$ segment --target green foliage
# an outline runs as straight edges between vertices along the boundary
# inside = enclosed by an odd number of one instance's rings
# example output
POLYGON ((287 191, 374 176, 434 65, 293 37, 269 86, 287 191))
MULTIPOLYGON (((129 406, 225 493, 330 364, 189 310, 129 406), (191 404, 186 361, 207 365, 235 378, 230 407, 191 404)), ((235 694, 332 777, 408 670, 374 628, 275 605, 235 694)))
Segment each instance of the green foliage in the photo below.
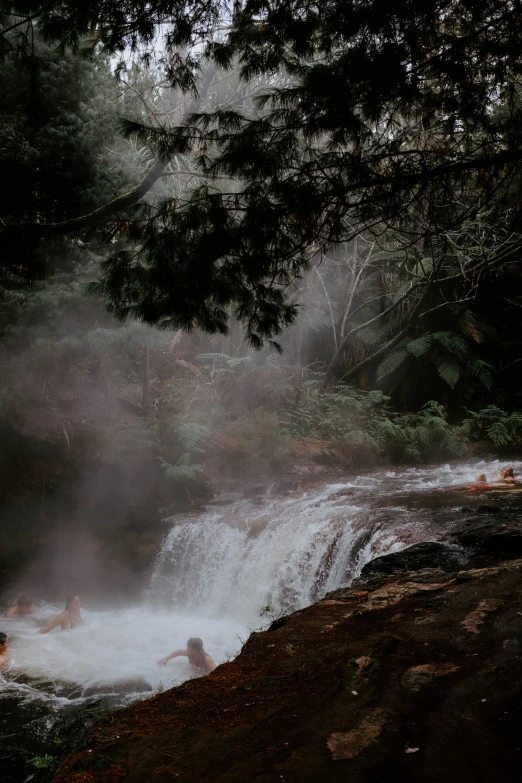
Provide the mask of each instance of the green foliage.
POLYGON ((408 349, 404 348, 392 353, 382 361, 377 370, 377 379, 381 380, 388 375, 392 373, 400 367, 409 357, 410 353, 408 349))
POLYGON ((380 451, 397 462, 406 461, 416 462, 431 461, 439 459, 465 456, 469 451, 462 426, 449 424, 444 407, 435 401, 429 401, 418 413, 402 415, 396 412, 388 411, 384 417, 374 419, 371 423, 371 431, 380 451))
POLYGON ((184 453, 173 465, 161 459, 161 466, 165 482, 182 483, 191 482, 197 479, 201 473, 203 468, 200 464, 190 462, 192 458, 190 453, 184 453))
POLYGON ((437 356, 435 359, 435 363, 440 377, 452 388, 454 388, 460 377, 461 373, 461 369, 458 362, 453 358, 446 356, 437 356))
POLYGON ((183 448, 191 452, 203 452, 203 447, 211 434, 209 427, 192 422, 185 422, 180 424, 176 431, 183 448))
POLYGON ((478 439, 486 437, 496 446, 505 446, 511 444, 518 444, 522 442, 522 412, 517 411, 509 413, 495 405, 489 405, 477 412, 469 411, 464 423, 468 427, 471 437, 478 439))
MULTIPOLYGON (((391 226, 409 248, 423 245, 420 251, 403 250, 401 265, 408 268, 409 282, 431 282, 440 272, 428 241, 464 224, 467 218, 482 225, 485 203, 504 198, 521 166, 518 84, 520 15, 502 0, 461 0, 443 14, 439 3, 370 0, 365 3, 328 0, 319 6, 288 0, 275 4, 246 3, 231 16, 220 1, 205 0, 192 3, 82 3, 69 0, 45 8, 41 22, 48 35, 70 42, 94 29, 109 50, 140 49, 148 64, 153 56, 155 32, 164 37, 164 67, 172 83, 195 94, 198 66, 205 72, 207 63, 228 71, 235 96, 215 83, 212 103, 182 119, 176 113, 165 122, 143 115, 126 123, 126 131, 161 158, 188 160, 192 176, 187 187, 168 193, 157 208, 132 217, 133 231, 120 231, 121 244, 105 265, 97 289, 110 299, 114 312, 166 328, 200 328, 211 333, 225 334, 232 315, 246 324, 246 338, 255 348, 270 340, 298 316, 291 287, 308 270, 312 253, 339 246, 355 228, 391 226), (215 38, 211 26, 222 14, 228 21, 215 38), (184 47, 184 56, 179 55, 174 42, 184 47), (245 91, 241 81, 252 81, 245 91)), ((470 244, 467 253, 456 243, 444 250, 466 282, 466 269, 479 244, 470 244)), ((441 377, 454 386, 456 374, 442 363, 441 377)), ((376 261, 392 267, 393 258, 376 254, 376 261)), ((454 354, 457 345, 442 346, 454 354)))
POLYGON ((465 431, 461 426, 449 424, 444 407, 435 401, 430 401, 417 414, 400 414, 390 409, 387 405, 389 398, 377 389, 368 393, 357 391, 349 387, 339 386, 331 393, 318 396, 312 391, 301 406, 285 411, 285 424, 295 436, 310 436, 323 439, 327 442, 341 444, 348 447, 364 446, 369 454, 397 462, 420 462, 466 455, 467 449, 465 431))
POLYGON ((37 770, 42 771, 50 772, 56 768, 59 760, 57 756, 48 754, 45 754, 40 756, 36 756, 31 759, 29 763, 37 769, 37 770))
POLYGON ((354 428, 363 430, 369 419, 375 412, 388 398, 379 389, 368 393, 358 391, 346 386, 337 386, 330 393, 320 394, 317 387, 318 381, 312 381, 306 386, 307 393, 300 405, 287 408, 282 415, 285 428, 294 436, 308 436, 335 440, 353 432, 354 428))
MULTIPOLYGON (((428 332, 417 338, 407 341, 404 345, 391 353, 379 364, 377 371, 377 379, 381 380, 395 372, 404 365, 408 359, 418 359, 423 357, 435 366, 440 377, 453 389, 464 373, 484 386, 489 389, 492 383, 491 365, 485 361, 468 355, 469 346, 463 336, 449 331, 440 331, 436 332, 428 332)), ((475 339, 477 334, 475 328, 471 333, 468 328, 467 334, 471 339, 475 339)), ((469 321, 465 324, 470 327, 469 321)))

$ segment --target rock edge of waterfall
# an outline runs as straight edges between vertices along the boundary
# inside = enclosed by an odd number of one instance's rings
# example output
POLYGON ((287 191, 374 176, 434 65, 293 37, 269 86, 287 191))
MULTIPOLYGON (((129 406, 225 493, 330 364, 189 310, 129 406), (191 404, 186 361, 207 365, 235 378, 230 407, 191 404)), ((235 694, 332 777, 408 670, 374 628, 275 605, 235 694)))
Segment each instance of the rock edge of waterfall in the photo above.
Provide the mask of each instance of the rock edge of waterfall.
POLYGON ((371 562, 352 586, 328 594, 323 600, 273 624, 268 631, 252 634, 238 657, 206 677, 191 681, 110 716, 92 729, 86 748, 63 763, 55 779, 61 783, 162 783, 212 780, 216 783, 346 781, 357 783, 400 779, 430 783, 518 780, 522 758, 522 524, 517 514, 488 509, 458 521, 445 544, 421 544, 371 562))

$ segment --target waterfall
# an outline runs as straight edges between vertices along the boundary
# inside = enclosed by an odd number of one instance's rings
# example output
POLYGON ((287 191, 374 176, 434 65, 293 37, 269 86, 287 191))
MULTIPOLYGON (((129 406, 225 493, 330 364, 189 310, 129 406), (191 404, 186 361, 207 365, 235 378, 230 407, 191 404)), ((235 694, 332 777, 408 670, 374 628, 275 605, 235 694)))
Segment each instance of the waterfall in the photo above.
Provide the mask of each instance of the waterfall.
MULTIPOLYGON (((102 612, 86 605, 82 612, 86 624, 73 632, 56 631, 44 636, 34 633, 64 608, 62 604, 37 603, 37 614, 5 622, 3 628, 9 633, 12 664, 0 677, 0 710, 5 728, 0 727, 2 743, 10 743, 16 725, 17 744, 9 749, 12 758, 25 759, 36 735, 45 737, 53 728, 55 716, 64 709, 102 698, 117 706, 184 681, 192 675, 186 658, 177 658, 161 669, 156 662, 172 650, 184 647, 189 636, 202 637, 207 651, 218 664, 234 658, 252 630, 266 626, 271 617, 305 607, 330 591, 349 584, 369 560, 422 541, 442 541, 457 514, 461 519, 462 493, 446 492, 446 487, 470 482, 479 472, 490 474, 500 466, 497 461, 376 472, 275 496, 268 491, 251 499, 223 497, 202 511, 165 520, 168 529, 145 598, 135 606, 115 607, 102 612)), ((522 474, 522 463, 514 463, 516 475, 522 474)))
POLYGON ((406 492, 418 498, 446 484, 457 484, 471 479, 476 468, 438 466, 434 468, 405 470, 398 475, 391 472, 381 472, 276 498, 264 494, 252 500, 237 499, 196 514, 165 520, 172 526, 164 541, 150 585, 150 596, 162 605, 177 607, 208 617, 233 617, 254 628, 266 606, 275 614, 303 608, 336 588, 349 584, 371 558, 422 540, 438 540, 441 534, 440 525, 434 525, 438 507, 412 508, 403 500, 406 492))
POLYGON ((178 521, 166 537, 150 587, 162 600, 206 616, 231 616, 251 623, 265 606, 277 612, 306 606, 328 591, 347 582, 357 571, 362 544, 368 537, 355 531, 353 523, 362 510, 356 506, 338 507, 322 498, 323 503, 330 506, 330 514, 318 506, 318 498, 314 497, 268 502, 262 511, 253 504, 240 502, 217 514, 210 511, 195 518, 178 521))

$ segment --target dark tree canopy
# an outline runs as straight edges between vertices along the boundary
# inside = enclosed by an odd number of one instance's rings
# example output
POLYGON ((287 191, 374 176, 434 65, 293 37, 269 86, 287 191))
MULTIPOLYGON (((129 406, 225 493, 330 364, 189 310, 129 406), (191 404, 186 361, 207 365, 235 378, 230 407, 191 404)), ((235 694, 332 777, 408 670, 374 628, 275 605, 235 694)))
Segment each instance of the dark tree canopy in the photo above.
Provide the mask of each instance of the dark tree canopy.
MULTIPOLYGON (((112 51, 128 45, 152 47, 156 30, 165 37, 165 65, 174 84, 191 90, 202 50, 223 69, 239 67, 244 80, 273 75, 275 86, 242 107, 195 113, 173 130, 130 122, 126 130, 150 144, 163 163, 180 153, 190 155, 203 176, 202 184, 180 198, 169 198, 137 225, 133 241, 106 263, 102 289, 119 315, 132 314, 152 324, 225 331, 231 305, 237 317, 247 323, 247 337, 257 346, 293 318, 296 309, 288 300, 289 287, 309 264, 311 257, 367 229, 380 236, 390 229, 400 231, 406 244, 425 243, 460 225, 488 204, 501 204, 519 171, 522 158, 518 81, 521 69, 522 9, 518 0, 327 0, 319 2, 249 0, 230 9, 212 2, 105 2, 18 3, 11 6, 29 15, 41 11, 41 23, 46 33, 73 45, 78 34, 92 31, 112 51), (286 85, 277 87, 275 74, 285 73, 286 85)), ((67 221, 49 230, 57 233, 81 229, 81 224, 67 221)), ((510 203, 510 228, 518 229, 518 202, 510 203)), ((93 216, 106 221, 121 208, 119 203, 93 216)), ((21 225, 19 230, 45 234, 45 226, 21 225)))

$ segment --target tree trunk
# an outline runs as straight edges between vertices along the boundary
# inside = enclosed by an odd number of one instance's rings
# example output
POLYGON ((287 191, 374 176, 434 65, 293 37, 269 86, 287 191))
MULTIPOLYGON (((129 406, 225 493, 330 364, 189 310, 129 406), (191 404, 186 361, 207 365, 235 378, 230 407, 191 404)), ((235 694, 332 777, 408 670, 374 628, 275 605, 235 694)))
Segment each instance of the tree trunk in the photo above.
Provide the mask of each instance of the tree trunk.
POLYGON ((150 348, 146 346, 143 350, 142 361, 142 408, 145 413, 148 413, 150 408, 150 348))

